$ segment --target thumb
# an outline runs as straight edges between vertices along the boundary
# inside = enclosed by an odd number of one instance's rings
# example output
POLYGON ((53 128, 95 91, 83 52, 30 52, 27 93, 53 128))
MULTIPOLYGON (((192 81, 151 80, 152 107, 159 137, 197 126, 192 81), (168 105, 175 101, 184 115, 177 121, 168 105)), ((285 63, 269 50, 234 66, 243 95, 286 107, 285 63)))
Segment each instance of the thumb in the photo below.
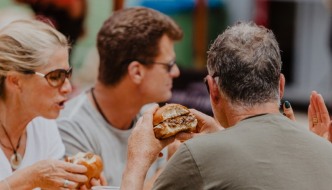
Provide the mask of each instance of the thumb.
POLYGON ((285 101, 283 104, 283 111, 285 116, 294 121, 296 121, 295 116, 293 110, 289 101, 285 101))

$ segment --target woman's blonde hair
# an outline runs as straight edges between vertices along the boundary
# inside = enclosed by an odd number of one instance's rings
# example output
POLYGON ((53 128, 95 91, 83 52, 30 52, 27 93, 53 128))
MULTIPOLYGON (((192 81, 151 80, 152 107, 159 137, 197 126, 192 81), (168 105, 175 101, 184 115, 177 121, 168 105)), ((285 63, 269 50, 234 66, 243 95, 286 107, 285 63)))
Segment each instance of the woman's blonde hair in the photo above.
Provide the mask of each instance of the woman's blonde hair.
POLYGON ((65 48, 69 49, 69 45, 67 40, 65 36, 58 31, 52 26, 48 24, 41 21, 35 20, 29 19, 31 20, 17 20, 10 23, 0 30, 0 96, 2 96, 4 87, 4 82, 6 75, 8 71, 14 71, 23 72, 29 70, 34 70, 39 67, 48 64, 48 60, 50 56, 54 53, 54 51, 60 48, 65 48))

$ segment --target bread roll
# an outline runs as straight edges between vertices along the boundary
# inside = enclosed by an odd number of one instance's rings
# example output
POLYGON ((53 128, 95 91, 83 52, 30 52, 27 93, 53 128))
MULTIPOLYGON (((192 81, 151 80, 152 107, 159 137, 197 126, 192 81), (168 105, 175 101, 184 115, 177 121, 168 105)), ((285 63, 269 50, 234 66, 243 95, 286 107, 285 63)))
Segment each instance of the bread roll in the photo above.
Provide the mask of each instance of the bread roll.
MULTIPOLYGON (((87 172, 84 174, 88 177, 88 181, 85 183, 86 187, 89 189, 91 188, 90 181, 93 178, 99 179, 100 177, 100 173, 102 172, 103 168, 103 164, 101 159, 100 156, 94 154, 89 152, 87 153, 80 152, 73 156, 67 157, 66 156, 66 161, 71 163, 84 165, 85 166, 87 167, 87 172)), ((79 184, 79 187, 83 185, 85 184, 83 184, 79 184)))

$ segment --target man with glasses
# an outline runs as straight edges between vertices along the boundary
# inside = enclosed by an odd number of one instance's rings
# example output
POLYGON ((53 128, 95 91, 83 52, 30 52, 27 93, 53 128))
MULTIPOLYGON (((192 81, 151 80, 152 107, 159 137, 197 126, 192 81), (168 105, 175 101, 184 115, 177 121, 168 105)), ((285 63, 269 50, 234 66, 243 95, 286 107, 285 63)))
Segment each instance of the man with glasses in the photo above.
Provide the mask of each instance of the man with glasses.
MULTIPOLYGON (((98 79, 95 85, 90 89, 68 102, 58 121, 60 132, 66 147, 66 155, 72 155, 81 152, 92 152, 101 156, 104 162, 104 173, 109 185, 119 186, 127 158, 127 142, 132 129, 145 106, 154 102, 164 102, 170 99, 173 79, 179 76, 180 72, 175 62, 176 56, 174 50, 174 43, 182 38, 182 32, 178 25, 169 17, 159 12, 146 8, 126 8, 116 12, 104 22, 97 36, 97 44, 100 61, 98 79)), ((166 160, 165 156, 157 160, 151 168, 148 178, 152 176, 165 164, 166 160)))
MULTIPOLYGON (((214 118, 208 116, 195 110, 191 111, 198 117, 198 133, 191 135, 187 133, 178 134, 176 138, 182 140, 197 136, 183 143, 169 161, 155 183, 153 189, 170 189, 174 190, 191 189, 218 189, 241 190, 245 189, 296 190, 310 189, 331 190, 332 168, 332 147, 331 143, 305 129, 279 112, 280 100, 284 94, 285 79, 281 71, 282 63, 278 44, 272 32, 264 27, 260 27, 252 23, 237 23, 218 36, 208 51, 207 68, 209 74, 206 78, 210 93, 210 97, 214 118)), ((153 132, 152 115, 155 108, 146 112, 138 122, 129 139, 128 160, 121 187, 122 190, 142 190, 145 175, 150 165, 158 156, 161 149, 172 142, 175 138, 170 138, 163 140, 156 139, 153 132)))

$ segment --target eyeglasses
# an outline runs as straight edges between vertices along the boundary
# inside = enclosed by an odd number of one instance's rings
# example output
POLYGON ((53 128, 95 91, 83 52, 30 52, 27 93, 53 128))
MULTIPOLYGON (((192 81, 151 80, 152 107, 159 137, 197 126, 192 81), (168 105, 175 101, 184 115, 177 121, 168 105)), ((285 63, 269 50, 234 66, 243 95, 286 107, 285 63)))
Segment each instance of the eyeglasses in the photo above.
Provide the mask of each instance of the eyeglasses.
POLYGON ((167 63, 163 62, 153 62, 153 64, 160 64, 166 66, 168 74, 169 73, 170 73, 174 65, 176 65, 176 61, 174 60, 171 61, 167 63))
MULTIPOLYGON (((176 62, 173 58, 173 60, 169 62, 164 63, 166 62, 153 62, 150 64, 156 64, 163 65, 165 66, 168 73, 169 73, 171 72, 173 67, 174 67, 175 64, 176 66, 176 62)), ((135 59, 135 61, 137 61, 144 64, 148 64, 146 62, 141 60, 135 59)), ((128 59, 126 62, 130 62, 134 60, 130 60, 128 61, 128 59)))
POLYGON ((25 74, 35 74, 39 76, 43 77, 46 79, 50 86, 54 87, 58 87, 62 85, 65 81, 66 78, 70 79, 72 75, 72 68, 67 69, 69 70, 59 69, 58 69, 48 72, 50 73, 44 74, 39 72, 33 71, 24 71, 25 74))
MULTIPOLYGON (((208 92, 210 95, 210 91, 207 79, 207 75, 203 80, 206 86, 208 92)), ((212 77, 212 78, 219 77, 219 73, 217 72, 213 74, 212 77)))

